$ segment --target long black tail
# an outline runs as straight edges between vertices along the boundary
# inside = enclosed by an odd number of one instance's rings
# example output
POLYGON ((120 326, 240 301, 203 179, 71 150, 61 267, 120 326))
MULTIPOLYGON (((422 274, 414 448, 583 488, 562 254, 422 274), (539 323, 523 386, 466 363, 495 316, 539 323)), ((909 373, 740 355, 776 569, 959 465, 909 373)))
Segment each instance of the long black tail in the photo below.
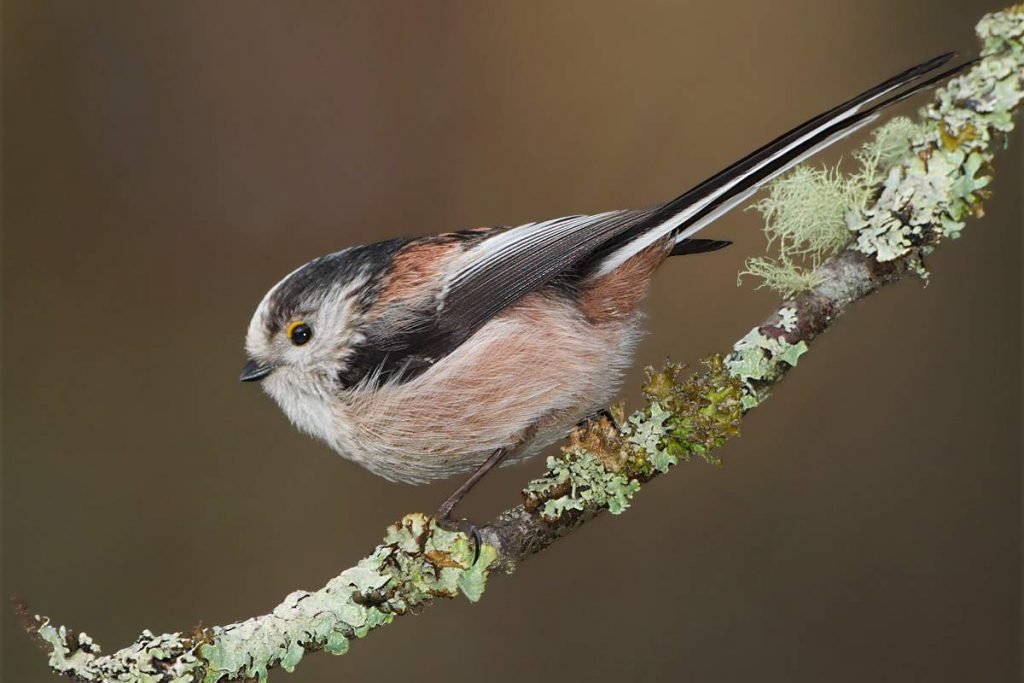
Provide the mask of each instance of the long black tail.
POLYGON ((792 129, 660 207, 614 240, 617 247, 604 250, 607 255, 601 263, 600 272, 608 272, 632 256, 668 234, 676 234, 677 243, 684 243, 691 236, 750 196, 766 182, 810 156, 869 123, 878 117, 881 110, 935 85, 973 64, 976 60, 944 70, 906 89, 900 90, 947 63, 956 54, 951 52, 939 56, 905 71, 792 129))

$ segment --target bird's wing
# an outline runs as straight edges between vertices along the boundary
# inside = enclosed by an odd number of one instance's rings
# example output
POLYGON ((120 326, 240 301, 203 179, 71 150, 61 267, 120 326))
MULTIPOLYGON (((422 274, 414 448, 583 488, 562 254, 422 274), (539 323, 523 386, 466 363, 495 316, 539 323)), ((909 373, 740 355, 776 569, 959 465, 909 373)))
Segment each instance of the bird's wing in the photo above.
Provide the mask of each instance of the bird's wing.
POLYGON ((489 320, 530 292, 537 290, 573 268, 611 238, 647 217, 653 209, 643 210, 623 210, 588 216, 576 215, 509 228, 493 229, 485 237, 470 244, 452 260, 432 296, 411 298, 397 302, 368 328, 365 339, 348 358, 342 384, 348 386, 363 382, 377 383, 401 381, 415 376, 459 346, 489 320))

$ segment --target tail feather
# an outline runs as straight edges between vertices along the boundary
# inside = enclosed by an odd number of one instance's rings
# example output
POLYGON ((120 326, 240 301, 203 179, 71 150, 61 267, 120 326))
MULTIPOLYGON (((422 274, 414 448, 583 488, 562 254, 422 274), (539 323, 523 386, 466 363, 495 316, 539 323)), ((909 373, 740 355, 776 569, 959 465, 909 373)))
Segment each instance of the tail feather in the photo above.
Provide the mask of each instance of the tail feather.
POLYGON ((757 191, 763 184, 814 154, 877 119, 883 109, 937 84, 971 65, 973 61, 950 68, 918 83, 913 83, 948 62, 956 53, 947 53, 911 68, 794 128, 655 210, 641 222, 615 240, 621 247, 607 254, 596 274, 610 272, 634 255, 670 234, 675 234, 677 243, 683 242, 757 191))
POLYGON ((706 253, 719 250, 732 244, 731 241, 726 240, 698 239, 685 239, 677 242, 670 253, 670 256, 689 255, 706 253))

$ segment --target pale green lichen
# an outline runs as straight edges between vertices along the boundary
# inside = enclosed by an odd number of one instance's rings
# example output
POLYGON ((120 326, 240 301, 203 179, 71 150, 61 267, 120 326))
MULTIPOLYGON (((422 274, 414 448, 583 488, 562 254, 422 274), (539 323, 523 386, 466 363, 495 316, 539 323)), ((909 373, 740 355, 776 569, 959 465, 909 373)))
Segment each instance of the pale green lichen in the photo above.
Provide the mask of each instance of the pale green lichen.
POLYGON ((1020 63, 1024 61, 1024 4, 1019 4, 1001 11, 985 15, 976 26, 976 33, 983 41, 982 57, 986 57, 1002 53, 1008 54, 1016 58, 1020 63))
POLYGON ((812 289, 821 283, 822 279, 816 272, 817 265, 809 268, 787 257, 779 256, 778 258, 764 257, 754 257, 747 259, 744 265, 744 270, 736 277, 739 284, 744 276, 751 276, 762 280, 756 289, 767 288, 775 291, 785 297, 790 297, 796 293, 812 289))
POLYGON ((108 657, 99 657, 99 650, 84 633, 74 638, 64 627, 53 627, 46 618, 36 617, 38 635, 52 647, 51 662, 53 670, 88 681, 137 681, 157 683, 214 683, 221 680, 255 679, 264 682, 275 665, 291 672, 307 652, 323 649, 334 654, 345 654, 350 642, 393 620, 394 616, 416 610, 438 597, 454 598, 460 594, 474 602, 482 596, 489 571, 497 561, 497 549, 484 543, 475 562, 476 547, 465 534, 440 528, 432 518, 418 513, 409 515, 388 529, 384 542, 373 553, 314 592, 295 591, 269 614, 224 627, 214 627, 186 636, 177 633, 156 636, 146 631, 134 645, 108 657))
POLYGON ((141 683, 195 683, 194 671, 202 664, 196 656, 192 640, 178 633, 155 635, 146 629, 134 644, 108 657, 100 657, 101 650, 86 633, 74 634, 64 626, 53 626, 47 618, 36 615, 35 619, 37 635, 51 647, 49 665, 55 672, 88 681, 137 681, 141 683))
POLYGON ((989 165, 993 157, 992 136, 1013 130, 1012 114, 1022 101, 1022 71, 1024 59, 1020 41, 1024 31, 1024 16, 1017 9, 987 16, 978 24, 978 33, 985 41, 984 60, 940 89, 925 111, 928 127, 914 142, 913 151, 888 172, 878 199, 872 206, 849 216, 848 226, 856 235, 855 248, 883 262, 905 257, 915 248, 932 246, 944 238, 958 238, 969 215, 980 214, 990 180, 989 165))
POLYGON ((742 383, 730 375, 722 359, 716 356, 705 360, 705 371, 681 380, 681 367, 671 364, 658 372, 648 369, 648 380, 643 387, 648 406, 624 419, 619 429, 609 431, 610 423, 604 419, 593 422, 575 433, 560 457, 549 457, 546 475, 529 483, 523 492, 528 510, 538 510, 544 520, 553 523, 568 513, 578 513, 591 508, 606 508, 614 515, 626 510, 642 482, 697 454, 710 463, 721 464, 713 451, 738 432, 741 410, 742 383))
MULTIPOLYGON (((809 349, 804 339, 792 344, 781 336, 770 336, 763 333, 760 328, 754 328, 734 345, 732 353, 726 358, 725 363, 731 374, 743 382, 744 390, 742 405, 744 410, 749 410, 767 398, 769 385, 775 382, 791 367, 795 367, 801 355, 809 349)), ((780 319, 784 316, 782 308, 779 312, 780 319)))
POLYGON ((820 278, 815 272, 823 259, 845 244, 849 237, 844 217, 854 199, 850 191, 855 188, 836 169, 819 169, 806 166, 799 166, 770 185, 768 196, 754 205, 764 218, 764 232, 768 239, 768 248, 776 250, 779 255, 775 258, 766 256, 749 259, 739 277, 753 275, 763 280, 758 287, 769 287, 787 296, 797 291, 808 289, 820 283, 820 278))
POLYGON ((848 214, 859 211, 868 203, 873 188, 877 185, 886 169, 909 152, 912 142, 921 132, 920 127, 904 117, 898 117, 876 130, 868 141, 854 155, 860 169, 849 175, 844 174, 839 165, 818 168, 800 165, 768 186, 768 196, 752 206, 762 214, 769 249, 778 252, 776 257, 765 256, 748 259, 738 279, 750 274, 762 280, 758 288, 768 287, 787 297, 820 284, 823 277, 816 271, 824 260, 848 244, 852 238, 848 225, 848 214))
POLYGON ((293 593, 269 615, 226 627, 211 629, 208 641, 199 647, 199 655, 208 663, 206 683, 239 675, 264 681, 270 668, 276 665, 291 671, 306 651, 324 649, 335 654, 345 654, 350 640, 363 637, 376 628, 390 622, 396 615, 415 610, 437 597, 453 598, 461 593, 474 602, 482 595, 488 570, 497 558, 496 550, 487 544, 482 546, 479 559, 474 563, 475 547, 464 533, 439 528, 433 518, 420 514, 411 514, 389 529, 382 545, 371 555, 333 579, 321 591, 293 593))
POLYGON ((870 198, 871 190, 881 182, 889 168, 902 161, 912 153, 915 141, 925 133, 926 129, 921 124, 902 116, 892 119, 872 132, 872 138, 852 154, 858 163, 858 171, 851 177, 860 188, 856 191, 859 201, 855 206, 863 206, 870 198))
POLYGON ((796 308, 789 306, 784 306, 778 310, 780 328, 787 332, 792 332, 797 329, 798 315, 796 308))
POLYGON ((669 467, 678 463, 678 457, 668 452, 664 443, 670 431, 670 426, 665 423, 673 416, 659 402, 653 401, 647 411, 634 413, 629 419, 628 424, 624 426, 623 431, 629 443, 645 451, 648 459, 656 471, 661 472, 668 471, 669 467))
POLYGON ((542 518, 549 522, 556 521, 569 511, 581 511, 590 506, 606 507, 611 514, 619 514, 627 509, 633 496, 640 489, 640 483, 624 474, 609 471, 598 457, 582 449, 573 449, 558 457, 547 458, 547 471, 544 477, 531 481, 523 491, 528 500, 543 500, 539 509, 542 518))

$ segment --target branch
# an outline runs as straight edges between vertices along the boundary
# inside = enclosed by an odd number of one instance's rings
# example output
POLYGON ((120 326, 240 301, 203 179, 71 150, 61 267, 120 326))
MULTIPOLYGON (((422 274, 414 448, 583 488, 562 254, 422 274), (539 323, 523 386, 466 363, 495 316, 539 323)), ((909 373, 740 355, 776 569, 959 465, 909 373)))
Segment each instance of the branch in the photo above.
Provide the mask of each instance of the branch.
POLYGON ((615 423, 603 417, 573 432, 560 457, 547 458, 547 472, 524 488, 524 504, 508 510, 480 530, 484 543, 474 564, 474 545, 464 534, 440 529, 430 517, 414 512, 389 528, 383 542, 371 554, 314 592, 295 591, 270 613, 236 624, 158 635, 145 630, 133 645, 105 657, 92 639, 42 617, 26 617, 26 627, 47 649, 52 670, 78 681, 212 682, 266 677, 272 667, 293 670, 305 654, 321 650, 343 655, 351 642, 407 613, 420 611, 437 598, 465 597, 477 602, 491 574, 512 572, 518 564, 602 512, 622 513, 646 482, 695 455, 716 463, 715 450, 737 433, 742 416, 759 405, 819 335, 855 302, 911 272, 924 274, 923 258, 944 238, 957 238, 968 216, 981 217, 996 139, 1013 129, 1012 114, 1024 96, 1024 4, 983 17, 976 30, 984 43, 983 58, 968 73, 949 82, 922 115, 925 124, 908 153, 887 168, 882 183, 860 176, 868 206, 848 211, 849 242, 845 249, 824 261, 814 274, 815 287, 788 300, 734 345, 728 356, 706 359, 701 371, 684 380, 678 365, 651 372, 644 387, 645 407, 627 418, 621 406, 614 409, 615 423))

